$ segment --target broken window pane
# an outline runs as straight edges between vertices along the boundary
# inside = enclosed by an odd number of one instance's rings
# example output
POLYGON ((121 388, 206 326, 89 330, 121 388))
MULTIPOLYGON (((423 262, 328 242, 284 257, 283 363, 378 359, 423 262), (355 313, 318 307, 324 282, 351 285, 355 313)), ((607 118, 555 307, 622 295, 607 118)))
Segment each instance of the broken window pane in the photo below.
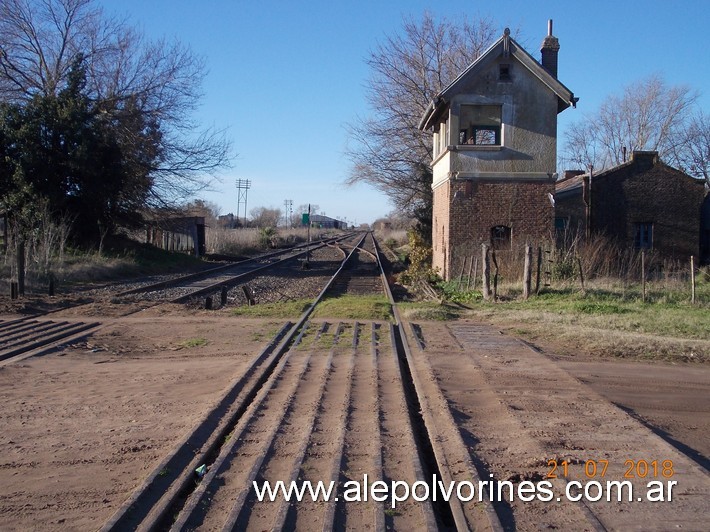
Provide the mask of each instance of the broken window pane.
POLYGON ((501 106, 493 105, 461 105, 459 122, 460 126, 459 131, 459 144, 480 145, 501 145, 501 106))

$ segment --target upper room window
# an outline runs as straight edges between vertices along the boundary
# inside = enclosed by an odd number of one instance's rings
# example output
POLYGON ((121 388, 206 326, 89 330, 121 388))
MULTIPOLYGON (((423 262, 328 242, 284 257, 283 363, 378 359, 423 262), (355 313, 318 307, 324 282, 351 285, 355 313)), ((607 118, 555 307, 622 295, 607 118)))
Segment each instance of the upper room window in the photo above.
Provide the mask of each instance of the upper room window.
POLYGON ((490 146, 501 145, 501 106, 495 105, 461 105, 459 124, 459 145, 486 145, 490 146))
POLYGON ((509 64, 499 64, 499 81, 512 81, 511 72, 511 65, 509 64))

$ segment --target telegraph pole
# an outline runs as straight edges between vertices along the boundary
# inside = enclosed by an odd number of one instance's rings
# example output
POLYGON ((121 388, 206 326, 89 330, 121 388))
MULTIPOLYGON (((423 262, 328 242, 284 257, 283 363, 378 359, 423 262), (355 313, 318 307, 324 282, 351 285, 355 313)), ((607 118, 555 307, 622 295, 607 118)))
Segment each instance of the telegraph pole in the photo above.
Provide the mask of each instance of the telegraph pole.
POLYGON ((306 218, 308 223, 307 224, 307 246, 305 263, 303 265, 303 269, 310 269, 310 241, 311 243, 310 232, 311 223, 310 219, 311 211, 311 206, 309 203, 308 208, 308 213, 306 218))
POLYGON ((292 220, 292 210, 293 200, 284 200, 285 214, 285 219, 287 227, 291 228, 292 220))
POLYGON ((243 201, 244 204, 244 227, 246 227, 247 219, 247 195, 248 191, 251 186, 251 181, 247 179, 242 179, 240 178, 236 180, 236 186, 238 193, 238 199, 237 218, 239 218, 240 206, 243 201))

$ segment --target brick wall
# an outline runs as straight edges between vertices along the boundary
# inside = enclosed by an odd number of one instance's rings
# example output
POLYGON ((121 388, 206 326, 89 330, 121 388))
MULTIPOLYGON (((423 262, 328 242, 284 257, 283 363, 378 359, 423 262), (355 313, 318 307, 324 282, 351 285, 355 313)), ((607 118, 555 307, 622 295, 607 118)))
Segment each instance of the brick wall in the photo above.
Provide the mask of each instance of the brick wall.
POLYGON ((480 182, 459 179, 449 181, 435 189, 434 210, 435 227, 433 233, 435 239, 433 265, 445 279, 450 279, 457 268, 461 268, 465 257, 479 256, 482 243, 491 243, 491 228, 501 225, 511 228, 511 248, 521 248, 527 243, 538 245, 551 239, 554 226, 554 210, 547 194, 554 192, 554 183, 545 181, 515 182, 480 182))
POLYGON ((446 278, 449 260, 448 254, 449 222, 449 214, 450 192, 449 181, 444 182, 433 190, 432 234, 432 266, 434 270, 437 270, 442 277, 446 278))
POLYGON ((642 163, 638 166, 633 164, 622 167, 611 174, 592 180, 592 207, 591 222, 593 231, 603 233, 628 245, 633 245, 637 223, 653 223, 653 247, 664 255, 674 258, 685 258, 699 253, 700 239, 700 213, 704 195, 702 183, 660 162, 651 166, 642 163))
MULTIPOLYGON (((700 250, 700 231, 701 207, 705 193, 703 183, 659 161, 655 152, 635 152, 630 162, 592 177, 591 194, 592 207, 591 214, 592 233, 602 233, 628 247, 633 246, 637 223, 653 223, 653 248, 666 257, 684 259, 692 255, 698 255, 700 250)), ((556 216, 569 217, 572 225, 579 221, 584 225, 585 211, 581 188, 566 194, 560 193, 556 199, 556 216)))

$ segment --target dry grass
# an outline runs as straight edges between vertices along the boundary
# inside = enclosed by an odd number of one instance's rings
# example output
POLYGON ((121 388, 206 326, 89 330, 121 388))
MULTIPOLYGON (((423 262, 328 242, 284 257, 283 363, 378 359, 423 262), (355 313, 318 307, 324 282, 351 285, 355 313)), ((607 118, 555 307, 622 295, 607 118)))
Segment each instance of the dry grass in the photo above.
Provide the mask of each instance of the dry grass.
MULTIPOLYGON (((604 237, 597 236, 587 241, 581 239, 576 235, 565 235, 560 239, 565 245, 556 247, 548 243, 539 248, 541 252, 540 285, 558 289, 572 286, 601 289, 609 288, 626 296, 626 292, 640 291, 642 276, 642 263, 651 298, 662 299, 667 292, 690 292, 690 257, 671 259, 651 250, 642 251, 622 246, 604 237)), ((505 298, 517 298, 521 294, 524 269, 524 248, 518 248, 495 252, 495 263, 491 253, 491 283, 496 270, 498 275, 498 295, 505 298)), ((458 290, 473 287, 474 283, 480 285, 482 256, 478 253, 464 257, 459 256, 452 264, 452 280, 458 290), (479 274, 477 279, 469 278, 474 270, 479 274)), ((533 246, 533 283, 537 277, 538 246, 533 246)), ((700 276, 708 272, 699 271, 700 276)))
MULTIPOLYGON (((541 294, 522 301, 523 251, 515 250, 498 253, 498 300, 494 303, 482 301, 479 258, 478 279, 469 279, 463 263, 453 266, 453 281, 437 283, 446 301, 460 305, 457 312, 450 306, 437 309, 430 306, 408 309, 412 319, 446 319, 471 318, 488 322, 532 342, 551 346, 552 351, 569 356, 615 357, 683 362, 710 362, 710 268, 696 269, 695 303, 691 302, 690 260, 671 261, 648 251, 644 254, 645 283, 642 283, 641 253, 636 250, 623 249, 601 237, 585 242, 574 240, 565 247, 544 253, 540 281, 541 294)), ((533 289, 536 276, 533 271, 533 289)))
MULTIPOLYGON (((256 228, 229 228, 218 226, 209 226, 206 231, 206 245, 208 253, 237 256, 246 255, 262 251, 270 247, 278 247, 306 242, 308 233, 307 228, 276 228, 274 236, 269 238, 266 244, 263 239, 264 230, 256 228)), ((311 240, 321 239, 325 231, 317 229, 311 229, 311 240)))
POLYGON ((408 240, 407 229, 379 229, 374 231, 375 238, 381 243, 393 250, 407 244, 408 240))
POLYGON ((652 287, 646 302, 642 301, 638 286, 614 287, 610 282, 601 288, 593 285, 584 293, 570 287, 551 290, 527 301, 517 300, 503 300, 496 303, 486 303, 474 300, 466 304, 466 310, 460 315, 489 322, 529 341, 551 346, 554 352, 568 356, 616 357, 679 362, 699 362, 710 363, 710 321, 707 317, 710 309, 710 283, 703 283, 700 290, 706 303, 690 304, 688 290, 680 293, 661 286, 652 287))

